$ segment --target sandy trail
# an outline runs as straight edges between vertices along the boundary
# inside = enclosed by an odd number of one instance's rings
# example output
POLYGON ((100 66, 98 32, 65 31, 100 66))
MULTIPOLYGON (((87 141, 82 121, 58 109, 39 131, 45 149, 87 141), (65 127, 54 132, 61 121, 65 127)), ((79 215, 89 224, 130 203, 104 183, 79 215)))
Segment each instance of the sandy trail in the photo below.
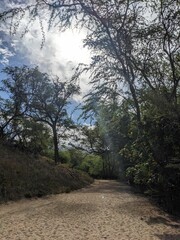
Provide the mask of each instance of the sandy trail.
POLYGON ((22 200, 17 202, 0 205, 0 240, 77 240, 99 240, 103 239, 116 240, 180 240, 180 222, 173 220, 167 215, 151 204, 146 198, 136 195, 131 192, 129 187, 121 183, 115 181, 97 180, 90 187, 86 188, 66 194, 51 196, 42 199, 22 200))

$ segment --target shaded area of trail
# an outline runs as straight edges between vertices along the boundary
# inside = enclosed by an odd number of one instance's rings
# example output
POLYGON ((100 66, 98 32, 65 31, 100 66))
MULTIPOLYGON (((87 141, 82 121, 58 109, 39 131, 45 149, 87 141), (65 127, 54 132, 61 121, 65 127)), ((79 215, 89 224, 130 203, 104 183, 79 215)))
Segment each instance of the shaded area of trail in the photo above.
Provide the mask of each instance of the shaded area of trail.
POLYGON ((89 187, 66 194, 57 195, 35 200, 22 200, 18 202, 0 205, 0 240, 49 240, 66 240, 74 240, 78 239, 85 240, 98 240, 102 239, 117 240, 180 240, 180 222, 176 221, 153 205, 145 198, 132 193, 130 187, 116 181, 102 180, 97 180, 89 187))

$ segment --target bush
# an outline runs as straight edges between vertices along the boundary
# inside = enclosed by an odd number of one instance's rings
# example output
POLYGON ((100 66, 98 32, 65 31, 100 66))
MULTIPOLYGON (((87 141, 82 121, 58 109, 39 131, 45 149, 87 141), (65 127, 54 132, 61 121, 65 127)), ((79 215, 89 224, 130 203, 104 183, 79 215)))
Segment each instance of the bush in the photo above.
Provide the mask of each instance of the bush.
POLYGON ((81 168, 81 170, 86 172, 91 176, 95 178, 102 178, 102 174, 103 162, 102 158, 99 156, 98 156, 91 154, 92 155, 87 155, 82 162, 79 167, 80 170, 81 168))

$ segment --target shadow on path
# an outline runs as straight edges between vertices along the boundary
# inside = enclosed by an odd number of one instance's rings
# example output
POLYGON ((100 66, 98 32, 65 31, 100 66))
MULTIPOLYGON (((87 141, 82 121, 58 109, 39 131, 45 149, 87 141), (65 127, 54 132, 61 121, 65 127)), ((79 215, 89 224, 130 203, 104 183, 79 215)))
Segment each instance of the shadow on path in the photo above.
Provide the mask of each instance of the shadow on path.
MULTIPOLYGON (((145 222, 148 222, 146 223, 150 225, 157 224, 164 224, 171 227, 175 228, 179 228, 180 226, 179 224, 175 224, 171 222, 171 221, 164 217, 160 216, 155 216, 157 217, 149 217, 149 219, 145 222)), ((179 239, 180 240, 180 236, 179 239)))
POLYGON ((128 193, 132 192, 132 187, 131 187, 128 185, 121 182, 120 182, 113 180, 95 180, 94 184, 91 185, 83 189, 79 190, 80 191, 86 192, 89 193, 122 193, 128 193))
POLYGON ((163 235, 157 234, 156 236, 161 240, 180 240, 180 234, 161 234, 163 235))

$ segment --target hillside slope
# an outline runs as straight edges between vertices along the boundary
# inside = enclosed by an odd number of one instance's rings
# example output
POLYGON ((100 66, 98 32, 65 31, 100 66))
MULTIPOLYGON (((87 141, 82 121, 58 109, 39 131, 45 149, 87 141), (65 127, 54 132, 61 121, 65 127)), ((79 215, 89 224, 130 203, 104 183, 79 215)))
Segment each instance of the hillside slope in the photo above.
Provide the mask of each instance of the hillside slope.
POLYGON ((44 195, 60 193, 65 192, 69 192, 76 189, 81 188, 89 184, 93 181, 90 177, 83 173, 63 165, 55 165, 54 162, 46 158, 42 157, 35 158, 35 157, 28 155, 17 150, 6 147, 0 144, 0 201, 14 200, 19 199, 24 197, 28 198, 35 197, 40 197, 44 195))

